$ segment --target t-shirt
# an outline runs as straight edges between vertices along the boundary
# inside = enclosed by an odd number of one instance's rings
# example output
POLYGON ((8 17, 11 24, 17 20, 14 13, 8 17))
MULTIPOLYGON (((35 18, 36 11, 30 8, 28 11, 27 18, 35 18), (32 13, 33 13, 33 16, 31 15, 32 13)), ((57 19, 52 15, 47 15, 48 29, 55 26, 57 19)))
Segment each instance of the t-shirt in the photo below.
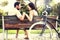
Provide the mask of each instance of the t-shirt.
POLYGON ((8 15, 11 16, 15 15, 19 18, 21 15, 21 13, 19 12, 20 11, 15 8, 13 8, 8 11, 8 15))

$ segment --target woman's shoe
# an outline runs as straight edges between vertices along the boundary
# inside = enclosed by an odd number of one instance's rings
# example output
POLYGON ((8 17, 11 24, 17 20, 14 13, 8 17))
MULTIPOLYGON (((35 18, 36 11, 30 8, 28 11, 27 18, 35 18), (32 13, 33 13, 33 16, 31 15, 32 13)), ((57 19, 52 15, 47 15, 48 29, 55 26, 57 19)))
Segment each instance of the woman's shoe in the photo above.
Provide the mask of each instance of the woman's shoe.
POLYGON ((27 37, 23 38, 26 39, 30 39, 27 37))

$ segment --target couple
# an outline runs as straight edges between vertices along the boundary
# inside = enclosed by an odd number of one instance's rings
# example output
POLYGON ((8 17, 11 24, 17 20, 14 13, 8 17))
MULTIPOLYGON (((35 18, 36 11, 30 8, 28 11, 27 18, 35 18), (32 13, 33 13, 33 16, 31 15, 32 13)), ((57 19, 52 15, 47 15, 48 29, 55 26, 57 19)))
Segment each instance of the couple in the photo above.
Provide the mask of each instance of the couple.
MULTIPOLYGON (((38 14, 34 4, 32 2, 27 5, 27 7, 29 11, 29 15, 24 12, 23 12, 22 16, 21 13, 19 11, 21 8, 20 2, 15 2, 14 4, 14 8, 9 10, 8 15, 11 16, 16 15, 19 19, 23 21, 25 17, 26 16, 29 21, 32 21, 33 20, 33 16, 38 16, 38 14)), ((27 30, 24 30, 26 36, 25 39, 28 39, 28 35, 27 30)), ((17 30, 16 38, 18 35, 19 30, 17 30)))

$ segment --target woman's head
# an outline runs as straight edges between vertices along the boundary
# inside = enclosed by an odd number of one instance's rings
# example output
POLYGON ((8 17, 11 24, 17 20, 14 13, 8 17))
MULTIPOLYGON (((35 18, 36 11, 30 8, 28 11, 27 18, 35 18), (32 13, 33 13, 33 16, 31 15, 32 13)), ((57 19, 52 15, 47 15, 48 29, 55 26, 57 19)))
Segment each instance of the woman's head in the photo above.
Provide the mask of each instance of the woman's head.
POLYGON ((35 6, 32 2, 30 3, 29 3, 27 7, 28 7, 29 10, 36 10, 35 6))

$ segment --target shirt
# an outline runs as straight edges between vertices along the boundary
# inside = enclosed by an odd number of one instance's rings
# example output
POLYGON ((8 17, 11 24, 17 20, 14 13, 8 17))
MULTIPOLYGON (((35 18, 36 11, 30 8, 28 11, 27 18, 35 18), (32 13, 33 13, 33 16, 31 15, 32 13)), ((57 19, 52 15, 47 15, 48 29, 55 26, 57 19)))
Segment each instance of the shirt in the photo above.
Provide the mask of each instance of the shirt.
POLYGON ((19 18, 21 15, 21 13, 19 12, 20 11, 15 8, 13 8, 8 11, 8 15, 11 16, 15 15, 19 18))

